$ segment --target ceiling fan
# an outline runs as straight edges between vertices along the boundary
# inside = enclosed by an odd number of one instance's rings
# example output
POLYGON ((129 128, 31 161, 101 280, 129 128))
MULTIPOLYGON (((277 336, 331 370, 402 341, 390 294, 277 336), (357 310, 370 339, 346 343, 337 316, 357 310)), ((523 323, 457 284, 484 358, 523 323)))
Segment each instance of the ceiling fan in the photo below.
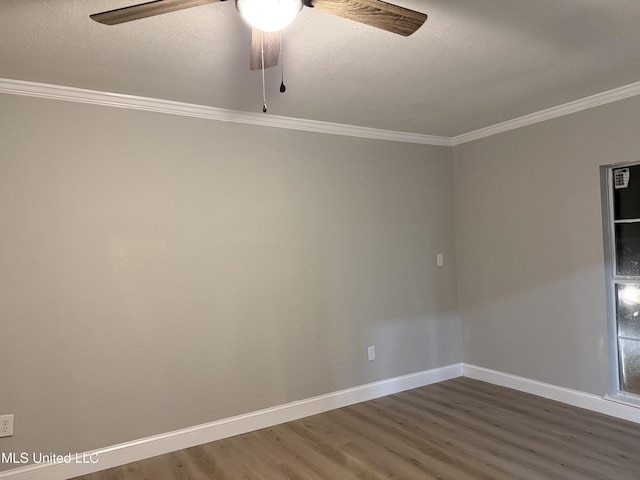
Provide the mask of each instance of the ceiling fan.
MULTIPOLYGON (((312 8, 401 35, 408 36, 417 30, 427 19, 428 15, 378 0, 235 0, 236 7, 245 20, 253 27, 250 60, 250 70, 262 69, 264 57, 264 69, 277 65, 280 49, 280 38, 278 31, 287 26, 297 15, 303 6, 312 8), (275 24, 264 23, 273 17, 277 18, 275 24)), ((89 17, 97 22, 108 25, 118 24, 225 0, 155 0, 149 2, 94 14, 89 17)))

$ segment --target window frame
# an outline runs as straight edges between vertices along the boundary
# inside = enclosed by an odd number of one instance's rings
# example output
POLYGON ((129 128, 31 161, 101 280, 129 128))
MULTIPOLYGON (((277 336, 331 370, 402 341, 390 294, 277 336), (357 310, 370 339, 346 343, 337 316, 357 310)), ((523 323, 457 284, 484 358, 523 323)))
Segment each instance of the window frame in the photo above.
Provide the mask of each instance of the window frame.
POLYGON ((609 362, 610 378, 609 393, 604 397, 607 399, 630 404, 634 406, 640 406, 640 395, 622 390, 619 343, 618 339, 617 314, 617 285, 628 284, 640 284, 640 276, 617 275, 617 266, 614 203, 613 171, 617 169, 636 166, 640 165, 640 161, 623 162, 601 166, 600 171, 602 206, 604 255, 607 319, 607 330, 609 350, 609 362))

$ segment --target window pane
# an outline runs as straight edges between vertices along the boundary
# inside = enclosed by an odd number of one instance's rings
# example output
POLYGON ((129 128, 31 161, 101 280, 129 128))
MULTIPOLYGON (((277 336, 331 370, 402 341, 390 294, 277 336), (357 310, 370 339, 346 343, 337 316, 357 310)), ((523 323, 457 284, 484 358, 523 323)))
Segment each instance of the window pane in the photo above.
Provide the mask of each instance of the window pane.
POLYGON ((615 336, 612 340, 617 356, 618 387, 620 391, 640 397, 640 163, 625 165, 616 165, 607 171, 607 186, 608 190, 606 198, 612 201, 603 212, 611 212, 613 218, 605 213, 607 235, 612 241, 613 249, 606 248, 606 262, 614 265, 612 276, 608 280, 614 288, 615 317, 609 320, 615 323, 615 336), (626 277, 625 281, 618 277, 626 277))
POLYGON ((631 285, 619 284, 617 287, 617 324, 618 336, 636 339, 640 340, 640 285, 631 285))
POLYGON ((614 220, 625 219, 631 219, 640 218, 640 164, 635 166, 627 167, 613 170, 615 176, 616 172, 620 172, 624 170, 628 170, 627 186, 618 185, 618 189, 614 187, 614 220))
POLYGON ((620 366, 621 378, 621 389, 626 392, 640 395, 640 340, 619 339, 620 366))
POLYGON ((630 223, 628 224, 619 224, 615 225, 616 256, 617 271, 618 275, 629 276, 640 276, 640 223, 630 223))

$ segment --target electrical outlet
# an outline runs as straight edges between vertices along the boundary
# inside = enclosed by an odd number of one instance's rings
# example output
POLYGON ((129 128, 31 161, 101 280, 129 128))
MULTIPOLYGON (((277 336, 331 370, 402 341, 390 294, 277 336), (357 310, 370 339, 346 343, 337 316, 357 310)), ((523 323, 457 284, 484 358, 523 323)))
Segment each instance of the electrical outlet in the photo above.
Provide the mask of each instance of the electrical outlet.
POLYGON ((14 416, 12 413, 7 415, 0 415, 0 437, 8 437, 13 435, 14 420, 14 416))
POLYGON ((368 361, 374 361, 376 357, 375 350, 375 346, 369 346, 367 350, 368 354, 368 361))

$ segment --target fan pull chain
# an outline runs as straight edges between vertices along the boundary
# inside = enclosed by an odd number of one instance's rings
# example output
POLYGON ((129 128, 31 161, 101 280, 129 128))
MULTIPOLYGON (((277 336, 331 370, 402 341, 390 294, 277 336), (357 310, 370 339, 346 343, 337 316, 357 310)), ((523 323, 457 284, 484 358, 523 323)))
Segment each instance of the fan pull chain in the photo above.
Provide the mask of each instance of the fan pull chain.
POLYGON ((267 112, 266 98, 265 79, 265 73, 264 52, 264 48, 263 33, 264 32, 260 31, 261 47, 261 60, 262 66, 261 64, 262 78, 263 101, 263 113, 267 112))
POLYGON ((284 83, 284 77, 283 56, 283 49, 282 34, 283 33, 279 32, 279 39, 280 45, 279 54, 279 58, 281 69, 281 80, 280 91, 281 93, 285 93, 286 89, 286 87, 284 83))

